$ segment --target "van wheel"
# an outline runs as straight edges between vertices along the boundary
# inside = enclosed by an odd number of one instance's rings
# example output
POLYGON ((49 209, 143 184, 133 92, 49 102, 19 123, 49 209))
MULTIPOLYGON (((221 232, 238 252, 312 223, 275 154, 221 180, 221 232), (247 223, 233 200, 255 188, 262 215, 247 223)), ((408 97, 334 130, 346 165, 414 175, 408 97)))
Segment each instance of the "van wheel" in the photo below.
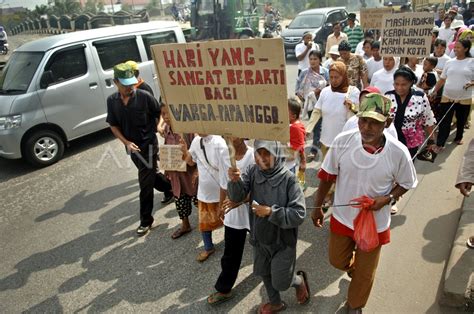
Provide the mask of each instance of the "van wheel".
POLYGON ((53 131, 47 130, 42 130, 37 132, 33 132, 24 143, 23 150, 23 156, 29 163, 36 167, 46 167, 55 163, 62 158, 64 151, 64 142, 60 135, 53 131))

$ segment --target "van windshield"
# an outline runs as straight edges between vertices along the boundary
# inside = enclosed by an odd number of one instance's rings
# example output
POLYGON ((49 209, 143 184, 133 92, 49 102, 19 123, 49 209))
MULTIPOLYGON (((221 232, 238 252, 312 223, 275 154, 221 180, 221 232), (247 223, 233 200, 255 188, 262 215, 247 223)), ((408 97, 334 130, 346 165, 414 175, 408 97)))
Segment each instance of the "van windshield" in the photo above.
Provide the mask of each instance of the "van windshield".
POLYGON ((293 29, 312 29, 321 27, 323 20, 324 16, 321 14, 316 14, 312 15, 300 15, 296 16, 294 20, 289 24, 288 28, 293 29))
POLYGON ((44 54, 43 52, 14 52, 7 63, 0 75, 0 94, 20 94, 26 92, 41 60, 44 54))

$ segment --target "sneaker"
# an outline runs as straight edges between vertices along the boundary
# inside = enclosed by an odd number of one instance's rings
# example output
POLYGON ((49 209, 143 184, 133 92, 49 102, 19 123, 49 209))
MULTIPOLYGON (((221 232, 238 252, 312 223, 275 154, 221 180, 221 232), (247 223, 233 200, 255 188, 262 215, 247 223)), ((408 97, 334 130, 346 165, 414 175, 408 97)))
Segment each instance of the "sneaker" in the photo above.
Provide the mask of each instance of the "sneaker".
POLYGON ((139 226, 136 231, 136 232, 139 237, 143 236, 147 234, 151 228, 151 225, 147 226, 139 226))
POLYGON ((161 204, 166 205, 171 203, 174 199, 174 197, 172 193, 170 194, 166 194, 165 192, 165 194, 162 200, 161 199, 161 204))

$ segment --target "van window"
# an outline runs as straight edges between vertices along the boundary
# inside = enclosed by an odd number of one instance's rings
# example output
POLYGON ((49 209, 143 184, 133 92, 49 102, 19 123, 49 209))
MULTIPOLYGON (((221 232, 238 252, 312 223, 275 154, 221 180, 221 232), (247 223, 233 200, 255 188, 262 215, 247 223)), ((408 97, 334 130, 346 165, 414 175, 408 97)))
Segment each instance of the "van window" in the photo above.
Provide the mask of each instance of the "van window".
POLYGON ((41 52, 14 52, 7 63, 6 66, 0 74, 0 95, 7 94, 21 94, 26 92, 35 73, 36 73, 38 66, 42 59, 44 54, 41 52))
POLYGON ((151 46, 156 44, 177 43, 177 40, 176 35, 174 31, 167 31, 165 32, 156 33, 150 34, 142 35, 142 37, 146 51, 148 60, 152 60, 152 57, 151 46))
POLYGON ((138 62, 142 61, 140 56, 138 47, 136 41, 136 37, 134 36, 132 37, 127 37, 115 38, 111 40, 98 41, 93 43, 96 48, 101 64, 103 70, 111 69, 117 64, 125 62, 130 60, 138 62))
POLYGON ((83 45, 76 48, 67 48, 63 50, 57 52, 53 54, 53 55, 45 67, 45 71, 51 71, 55 80, 52 84, 58 83, 84 75, 87 73, 87 64, 83 45))

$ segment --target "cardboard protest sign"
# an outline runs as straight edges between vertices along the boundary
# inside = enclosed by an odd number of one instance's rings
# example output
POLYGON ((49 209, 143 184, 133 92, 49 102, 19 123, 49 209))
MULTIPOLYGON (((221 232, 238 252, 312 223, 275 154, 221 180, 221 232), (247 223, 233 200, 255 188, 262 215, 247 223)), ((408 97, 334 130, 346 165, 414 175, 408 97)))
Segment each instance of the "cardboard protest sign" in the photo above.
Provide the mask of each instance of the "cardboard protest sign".
POLYGON ((387 7, 382 7, 384 8, 379 8, 361 9, 360 14, 361 25, 364 30, 371 29, 378 29, 378 30, 382 29, 382 23, 383 15, 386 14, 390 14, 392 13, 392 9, 387 7))
POLYGON ((414 12, 410 13, 401 13, 397 14, 383 15, 382 26, 382 35, 380 53, 383 56, 416 57, 428 57, 430 53, 432 33, 432 29, 434 24, 434 14, 425 12, 414 12))
POLYGON ((178 133, 198 133, 271 140, 289 142, 289 125, 284 51, 282 39, 257 39, 216 41, 176 44, 156 45, 152 47, 153 55, 159 78, 162 98, 169 108, 173 130, 178 133))
POLYGON ((181 150, 180 145, 160 145, 159 158, 160 156, 160 169, 167 171, 173 171, 184 172, 187 170, 186 166, 186 162, 182 160, 183 154, 181 150))

